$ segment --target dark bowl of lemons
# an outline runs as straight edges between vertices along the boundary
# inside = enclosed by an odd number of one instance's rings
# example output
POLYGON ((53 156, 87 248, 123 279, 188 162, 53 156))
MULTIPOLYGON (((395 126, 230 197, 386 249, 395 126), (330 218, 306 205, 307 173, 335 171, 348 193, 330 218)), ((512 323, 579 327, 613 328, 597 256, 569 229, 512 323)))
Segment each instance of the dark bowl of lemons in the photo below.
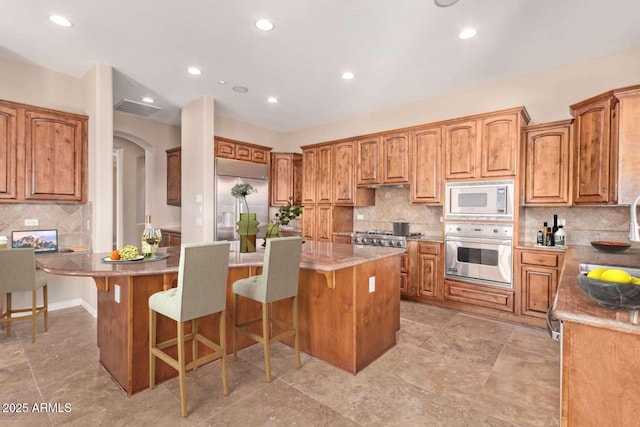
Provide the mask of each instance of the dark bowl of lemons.
POLYGON ((632 276, 622 268, 613 268, 609 269, 600 267, 592 270, 587 273, 583 272, 578 275, 578 280, 580 288, 587 296, 596 301, 601 305, 608 308, 619 309, 633 309, 640 308, 640 278, 632 276))

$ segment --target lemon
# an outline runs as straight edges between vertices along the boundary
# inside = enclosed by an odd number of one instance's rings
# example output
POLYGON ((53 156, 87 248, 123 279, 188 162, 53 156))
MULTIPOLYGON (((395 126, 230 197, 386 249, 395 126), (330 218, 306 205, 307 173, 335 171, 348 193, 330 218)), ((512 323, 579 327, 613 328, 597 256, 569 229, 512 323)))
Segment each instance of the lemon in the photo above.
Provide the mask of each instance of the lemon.
POLYGON ((600 268, 596 268, 588 272, 587 277, 594 279, 600 279, 601 275, 606 269, 602 267, 598 267, 600 268))
POLYGON ((640 278, 636 277, 632 277, 630 283, 630 284, 639 285, 640 285, 640 278))
POLYGON ((621 283, 626 284, 630 282, 632 278, 630 274, 625 271, 617 269, 610 269, 603 272, 600 277, 600 280, 610 282, 621 283))

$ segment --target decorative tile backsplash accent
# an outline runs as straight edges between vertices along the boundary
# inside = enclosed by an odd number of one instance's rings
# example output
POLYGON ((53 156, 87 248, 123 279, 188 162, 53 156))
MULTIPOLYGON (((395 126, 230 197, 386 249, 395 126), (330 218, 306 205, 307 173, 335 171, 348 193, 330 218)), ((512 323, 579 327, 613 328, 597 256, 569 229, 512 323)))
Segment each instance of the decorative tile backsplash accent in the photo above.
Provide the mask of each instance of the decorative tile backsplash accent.
POLYGON ((427 237, 431 237, 439 239, 443 239, 443 225, 440 221, 443 211, 441 206, 410 205, 409 187, 389 186, 391 187, 376 187, 375 206, 354 208, 354 231, 371 230, 371 229, 392 231, 392 222, 402 220, 410 223, 410 231, 423 233, 427 237), (358 221, 358 215, 362 215, 363 219, 358 221))
POLYGON ((92 203, 83 204, 27 203, 16 204, 10 203, 0 203, 0 235, 5 235, 10 238, 12 231, 17 230, 40 229, 58 229, 59 248, 80 247, 92 247, 91 225, 92 221, 92 203), (38 226, 25 226, 25 219, 38 219, 38 226))

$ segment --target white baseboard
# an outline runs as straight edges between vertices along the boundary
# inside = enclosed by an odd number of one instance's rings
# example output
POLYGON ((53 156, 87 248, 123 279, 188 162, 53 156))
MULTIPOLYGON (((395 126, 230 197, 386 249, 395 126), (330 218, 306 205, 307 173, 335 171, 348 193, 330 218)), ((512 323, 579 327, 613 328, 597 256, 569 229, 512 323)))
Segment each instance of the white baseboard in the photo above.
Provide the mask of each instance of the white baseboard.
POLYGON ((48 306, 48 311, 54 311, 74 307, 81 306, 90 314, 95 318, 97 318, 97 310, 90 305, 84 300, 80 298, 73 299, 61 301, 54 303, 50 303, 48 306))

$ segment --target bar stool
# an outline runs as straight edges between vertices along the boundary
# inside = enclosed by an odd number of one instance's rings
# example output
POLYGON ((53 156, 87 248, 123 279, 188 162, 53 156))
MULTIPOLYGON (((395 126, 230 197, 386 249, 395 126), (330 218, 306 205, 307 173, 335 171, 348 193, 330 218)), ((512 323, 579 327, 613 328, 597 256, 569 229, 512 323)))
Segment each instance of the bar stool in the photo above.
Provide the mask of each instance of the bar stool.
POLYGON ((31 342, 35 343, 37 315, 43 314, 44 320, 44 330, 48 332, 48 293, 46 275, 36 271, 35 252, 32 248, 19 248, 14 249, 0 249, 0 294, 6 294, 7 309, 0 316, 0 323, 7 323, 7 336, 11 336, 11 321, 31 319, 31 342), (32 291, 32 308, 12 309, 12 293, 32 291), (37 306, 37 291, 42 287, 43 301, 42 306, 37 306), (31 313, 26 316, 13 317, 17 313, 31 313))
POLYGON ((182 244, 179 265, 177 287, 155 293, 149 297, 149 377, 150 389, 155 387, 155 358, 157 357, 179 372, 181 411, 183 417, 187 416, 185 381, 186 372, 214 360, 221 359, 224 395, 229 393, 226 359, 226 338, 225 333, 226 295, 230 242, 218 242, 182 244), (197 327, 197 318, 220 312, 219 329, 220 341, 218 345, 199 333, 197 327), (177 338, 173 338, 160 343, 156 343, 157 312, 177 322, 177 338), (192 341, 192 361, 185 363, 185 343, 188 339, 192 341), (163 349, 177 344, 178 352, 177 360, 167 354, 163 349), (201 343, 213 351, 213 353, 198 357, 198 343, 201 343), (184 323, 189 321, 192 325, 192 332, 184 335, 184 323))
POLYGON ((241 333, 263 344, 267 383, 272 379, 270 362, 269 345, 290 336, 294 336, 294 345, 297 368, 301 366, 299 347, 298 320, 298 287, 302 240, 298 235, 293 237, 271 238, 267 240, 262 274, 239 280, 233 283, 234 303, 234 322, 233 345, 234 360, 237 360, 236 341, 236 333, 241 333), (260 302, 262 306, 262 315, 258 318, 240 322, 238 318, 238 296, 260 302), (269 307, 272 302, 283 300, 292 297, 292 324, 285 323, 278 319, 271 317, 269 307), (254 334, 248 327, 258 322, 262 322, 262 335, 254 334), (275 336, 271 336, 274 325, 285 331, 275 336))

